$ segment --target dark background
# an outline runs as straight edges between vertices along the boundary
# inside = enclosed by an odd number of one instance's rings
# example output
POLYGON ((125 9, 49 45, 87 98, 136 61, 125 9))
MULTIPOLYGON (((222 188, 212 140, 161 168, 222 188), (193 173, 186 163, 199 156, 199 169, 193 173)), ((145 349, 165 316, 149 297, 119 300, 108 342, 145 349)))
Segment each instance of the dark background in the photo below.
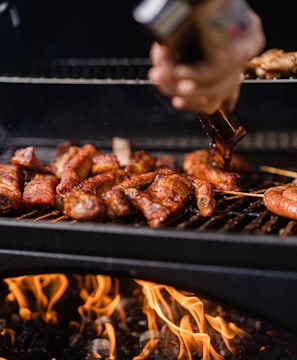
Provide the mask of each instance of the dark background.
MULTIPOLYGON (((5 0, 0 0, 0 4, 8 1, 11 7, 16 7, 21 21, 19 26, 15 28, 12 26, 9 8, 0 14, 0 68, 24 67, 35 58, 59 58, 126 57, 142 57, 148 55, 150 39, 140 26, 134 22, 131 14, 133 9, 139 2, 138 0, 53 0, 49 1, 31 0, 5 0)), ((286 50, 297 50, 295 36, 297 27, 292 10, 292 3, 287 0, 280 1, 266 0, 249 0, 250 4, 261 16, 267 37, 267 48, 277 47, 286 50)))
MULTIPOLYGON (((114 135, 138 138, 142 145, 144 139, 152 145, 165 144, 171 138, 172 147, 190 144, 190 138, 196 146, 196 135, 203 134, 195 115, 176 111, 172 108, 169 101, 152 86, 116 86, 50 85, 12 84, 0 83, 0 138, 11 137, 71 139, 110 140, 114 135)), ((5 0, 0 1, 0 8, 3 3, 9 1, 10 8, 0 13, 0 74, 30 74, 30 64, 37 59, 70 58, 117 58, 148 57, 151 39, 145 31, 132 19, 132 10, 140 2, 136 0, 5 0), (17 8, 20 19, 20 25, 13 28, 9 9, 17 8)), ((241 122, 249 130, 296 128, 296 84, 255 84, 243 86, 240 99, 236 110, 241 122)), ((292 1, 250 0, 251 6, 258 12, 262 19, 267 38, 266 49, 275 47, 290 51, 297 51, 296 36, 297 25, 292 8, 292 1)))

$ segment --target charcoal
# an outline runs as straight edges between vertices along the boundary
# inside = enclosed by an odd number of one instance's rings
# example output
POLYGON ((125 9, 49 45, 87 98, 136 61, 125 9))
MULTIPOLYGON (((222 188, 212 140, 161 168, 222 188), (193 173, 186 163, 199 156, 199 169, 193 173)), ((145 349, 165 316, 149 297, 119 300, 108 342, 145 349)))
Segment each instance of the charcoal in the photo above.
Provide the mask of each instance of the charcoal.
POLYGON ((51 335, 51 331, 50 327, 45 324, 33 321, 26 321, 23 331, 17 336, 16 341, 15 347, 23 352, 29 352, 35 349, 37 349, 42 352, 46 352, 48 346, 50 342, 51 335))

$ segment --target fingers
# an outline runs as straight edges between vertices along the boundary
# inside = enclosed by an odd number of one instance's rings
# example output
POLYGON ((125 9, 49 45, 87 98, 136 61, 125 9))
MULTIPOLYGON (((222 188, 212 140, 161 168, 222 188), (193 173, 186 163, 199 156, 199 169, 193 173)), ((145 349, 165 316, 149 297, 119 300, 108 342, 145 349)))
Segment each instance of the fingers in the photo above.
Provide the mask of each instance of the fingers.
POLYGON ((174 75, 173 75, 176 64, 174 63, 172 55, 169 48, 158 43, 154 43, 151 48, 150 55, 153 65, 153 67, 149 70, 148 74, 148 78, 158 87, 160 91, 166 95, 171 96, 175 95, 176 87, 176 79, 174 75))
POLYGON ((214 113, 219 107, 224 106, 227 111, 231 111, 235 106, 239 96, 240 76, 243 73, 241 67, 229 69, 227 67, 215 65, 201 61, 199 63, 188 65, 181 65, 175 63, 169 48, 156 42, 152 47, 150 53, 153 65, 148 74, 149 79, 155 84, 162 93, 172 98, 172 104, 176 109, 197 112, 214 113))
POLYGON ((215 87, 211 84, 203 85, 192 80, 181 80, 176 82, 176 90, 174 95, 172 98, 172 105, 176 108, 182 110, 187 110, 195 112, 201 112, 212 113, 220 107, 224 107, 226 111, 230 111, 234 109, 240 93, 240 83, 237 76, 232 76, 234 77, 227 78, 217 83, 215 87))

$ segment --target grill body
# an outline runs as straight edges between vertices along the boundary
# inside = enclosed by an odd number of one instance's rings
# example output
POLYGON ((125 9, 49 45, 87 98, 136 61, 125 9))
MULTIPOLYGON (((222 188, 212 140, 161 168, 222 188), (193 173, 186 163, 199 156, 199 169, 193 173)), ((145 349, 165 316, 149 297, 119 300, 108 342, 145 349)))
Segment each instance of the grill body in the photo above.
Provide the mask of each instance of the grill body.
MULTIPOLYGON (((227 204, 218 210, 216 223, 207 223, 188 216, 161 229, 150 229, 144 224, 111 224, 56 222, 31 218, 19 218, 14 214, 0 214, 0 273, 2 277, 45 272, 102 273, 145 279, 168 284, 193 291, 257 314, 297 332, 297 307, 297 240, 296 223, 288 220, 276 218, 270 213, 262 215, 263 206, 248 200, 226 213, 227 204), (234 228, 232 224, 240 220, 245 224, 234 228), (244 220, 239 216, 249 208, 244 220), (248 225, 253 222, 259 222, 252 227, 248 225), (284 228, 287 236, 283 237, 284 228)), ((18 64, 0 79, 0 114, 1 118, 0 137, 0 160, 7 163, 16 148, 34 145, 41 161, 47 162, 54 157, 56 145, 65 140, 75 140, 81 143, 90 142, 102 149, 110 149, 112 136, 123 136, 131 140, 135 148, 145 149, 157 154, 170 153, 182 159, 184 152, 207 147, 209 142, 193 114, 175 111, 170 104, 145 78, 150 61, 146 58, 135 58, 135 52, 117 51, 105 51, 100 59, 92 53, 87 59, 75 58, 73 49, 65 52, 44 44, 42 53, 35 53, 34 61, 26 56, 26 63, 18 64)), ((253 164, 255 169, 262 164, 292 169, 296 168, 295 153, 297 145, 296 104, 295 100, 297 83, 295 79, 244 82, 236 113, 249 134, 238 146, 238 152, 253 164)))

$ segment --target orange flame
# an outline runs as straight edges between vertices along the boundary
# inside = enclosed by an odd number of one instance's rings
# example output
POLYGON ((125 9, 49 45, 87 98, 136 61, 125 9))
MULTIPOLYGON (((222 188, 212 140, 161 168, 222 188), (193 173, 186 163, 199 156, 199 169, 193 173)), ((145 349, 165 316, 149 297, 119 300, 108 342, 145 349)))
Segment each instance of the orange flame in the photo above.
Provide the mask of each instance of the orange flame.
MULTIPOLYGON (((199 354, 203 360, 209 360, 211 355, 214 360, 221 360, 225 358, 218 354, 212 345, 210 335, 206 332, 207 322, 217 331, 221 334, 229 350, 232 351, 230 341, 242 331, 232 323, 228 323, 218 316, 214 318, 206 314, 204 310, 204 304, 198 297, 186 295, 172 287, 151 283, 146 281, 136 280, 136 282, 142 286, 145 297, 145 303, 144 312, 148 319, 148 327, 152 330, 156 330, 156 314, 166 324, 173 334, 177 335, 180 345, 178 359, 192 359, 192 353, 195 352, 199 354), (182 316, 178 323, 174 316, 170 302, 179 306, 187 312, 182 316)), ((134 360, 144 359, 146 357, 136 357, 134 360)))
MULTIPOLYGON (((232 341, 238 334, 243 333, 235 324, 226 321, 220 316, 212 316, 205 313, 204 304, 198 297, 188 293, 179 291, 172 287, 141 280, 133 280, 141 287, 143 294, 143 305, 142 310, 147 319, 148 330, 145 334, 144 340, 145 344, 139 354, 132 360, 144 360, 155 350, 159 343, 164 326, 178 339, 178 360, 187 359, 191 360, 193 354, 200 356, 202 360, 221 360, 225 359, 212 347, 210 331, 219 334, 230 352, 232 352, 232 341)), ((99 340, 108 343, 109 360, 115 360, 116 338, 115 329, 111 322, 111 318, 116 311, 125 326, 125 312, 120 303, 120 283, 118 279, 102 275, 89 275, 83 276, 77 275, 76 278, 82 303, 77 310, 81 318, 79 326, 79 334, 81 335, 91 327, 96 333, 99 340)), ((64 294, 68 286, 68 278, 62 274, 48 274, 46 275, 25 276, 4 279, 10 291, 6 298, 7 301, 18 301, 20 316, 25 320, 42 318, 46 323, 57 324, 58 316, 54 310, 54 306, 64 294)), ((91 351, 92 358, 103 358, 95 344, 91 351)), ((73 343, 78 339, 73 338, 73 343)))
POLYGON ((112 316, 116 309, 119 309, 120 294, 119 293, 119 280, 115 279, 114 284, 110 276, 96 275, 98 276, 88 275, 84 278, 80 278, 81 284, 80 296, 84 302, 78 309, 78 313, 80 314, 82 320, 80 333, 81 332, 82 334, 86 325, 86 320, 96 320, 92 322, 97 325, 97 332, 98 336, 106 336, 109 341, 109 345, 110 349, 109 354, 109 359, 111 360, 115 359, 116 337, 114 328, 110 321, 110 317, 112 316))
POLYGON ((62 274, 50 274, 52 275, 20 276, 22 277, 9 278, 3 279, 7 284, 10 291, 11 291, 7 296, 7 301, 17 301, 19 305, 19 315, 25 320, 33 319, 41 317, 45 322, 55 324, 57 323, 57 315, 53 308, 57 301, 62 297, 68 286, 68 280, 66 276, 62 274))

